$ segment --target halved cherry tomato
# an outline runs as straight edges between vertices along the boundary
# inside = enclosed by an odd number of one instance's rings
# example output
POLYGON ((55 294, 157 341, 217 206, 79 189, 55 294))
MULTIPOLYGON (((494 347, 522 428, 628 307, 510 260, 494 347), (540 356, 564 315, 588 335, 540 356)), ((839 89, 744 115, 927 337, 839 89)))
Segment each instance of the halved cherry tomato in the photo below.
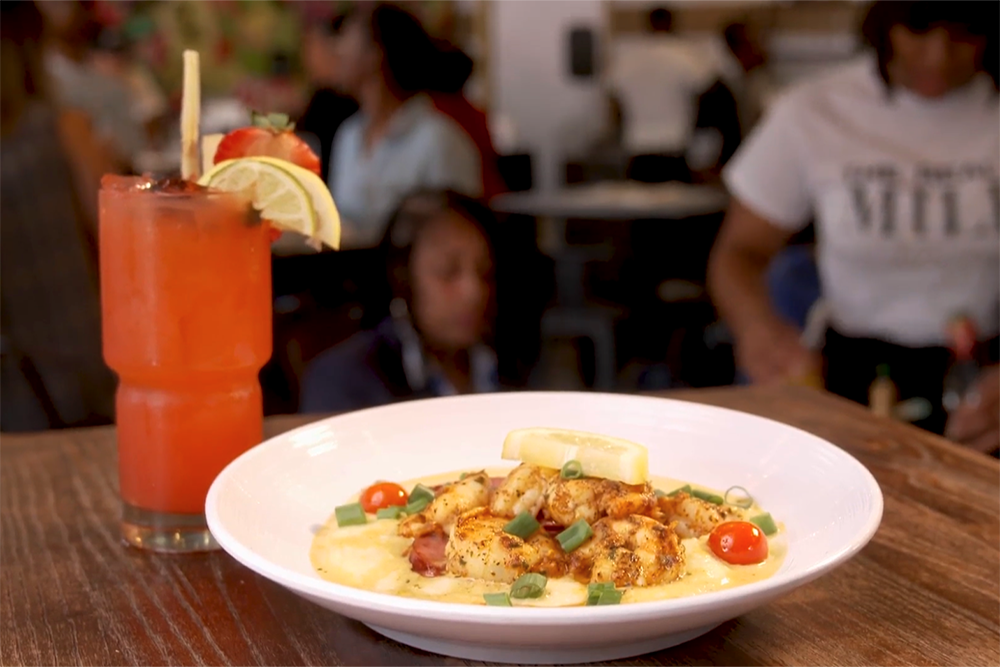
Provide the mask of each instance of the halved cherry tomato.
POLYGON ((741 521, 733 521, 719 524, 709 535, 708 544, 714 554, 726 563, 742 565, 754 564, 763 562, 768 557, 768 542, 766 537, 759 527, 752 523, 741 521))
POLYGON ((360 502, 364 510, 369 513, 373 513, 380 509, 395 506, 401 506, 406 504, 408 495, 404 488, 395 483, 387 482, 379 482, 367 488, 361 495, 360 502))

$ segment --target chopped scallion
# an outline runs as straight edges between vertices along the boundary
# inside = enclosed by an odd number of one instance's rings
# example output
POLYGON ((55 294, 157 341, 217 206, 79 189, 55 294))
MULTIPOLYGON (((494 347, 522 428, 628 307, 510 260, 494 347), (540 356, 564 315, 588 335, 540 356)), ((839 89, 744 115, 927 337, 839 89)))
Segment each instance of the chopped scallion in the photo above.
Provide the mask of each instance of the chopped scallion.
POLYGON ((418 499, 420 500, 408 502, 403 511, 405 514, 410 515, 416 514, 422 511, 430 504, 430 500, 426 499, 418 499))
POLYGON ((659 498, 666 497, 671 494, 668 494, 660 489, 654 489, 654 493, 655 497, 659 498))
POLYGON ((587 607, 596 607, 605 605, 620 604, 622 600, 622 596, 625 593, 615 588, 613 583, 604 588, 587 589, 587 607))
POLYGON ((691 486, 687 484, 683 486, 678 488, 667 494, 668 497, 672 497, 680 493, 684 493, 691 494, 692 490, 691 486))
POLYGON ((616 589, 613 582, 601 582, 599 583, 591 583, 588 587, 588 593, 586 606, 610 605, 620 604, 623 592, 616 589))
POLYGON ((580 519, 558 534, 556 538, 560 544, 564 552, 568 553, 573 551, 589 539, 593 535, 593 531, 585 519, 580 519))
POLYGON ((513 583, 509 594, 511 598, 516 599, 537 598, 542 596, 547 582, 547 576, 536 573, 527 573, 520 577, 513 583))
POLYGON ((614 589, 606 589, 600 593, 599 597, 596 603, 597 606, 608 605, 615 605, 620 604, 624 592, 614 589))
POLYGON ((522 539, 526 540, 538 530, 540 523, 527 511, 523 511, 503 527, 503 531, 509 534, 514 535, 522 539))
POLYGON ((501 592, 497 593, 485 593, 483 597, 487 606, 497 606, 508 607, 512 606, 510 599, 510 595, 506 592, 501 592))
POLYGON ((577 460, 570 460, 563 465, 560 472, 561 477, 565 479, 578 479, 584 477, 582 464, 577 460))
POLYGON ((713 504, 720 505, 724 504, 724 498, 715 494, 695 489, 688 492, 692 496, 713 504))
POLYGON ((434 499, 435 493, 433 490, 422 484, 418 483, 413 489, 409 495, 408 502, 413 502, 413 501, 425 498, 429 501, 434 499))
POLYGON ((777 532, 778 529, 776 524, 772 517, 769 513, 764 513, 750 518, 749 521, 757 526, 768 536, 772 535, 777 532))
POLYGON ((367 517, 360 503, 354 503, 346 505, 335 507, 335 516, 339 527, 343 527, 357 525, 362 525, 367 523, 367 517))
POLYGON ((744 509, 748 509, 753 506, 754 500, 750 493, 744 487, 738 486, 732 486, 724 493, 724 502, 744 509), (731 493, 735 496, 731 501, 730 497, 731 493), (741 492, 737 494, 733 491, 741 492))
POLYGON ((404 509, 405 513, 410 515, 418 513, 427 507, 435 496, 434 491, 422 484, 417 484, 409 495, 407 504, 404 509))
POLYGON ((462 472, 459 477, 459 481, 463 480, 470 474, 466 472, 462 472))
POLYGON ((404 513, 404 506, 391 506, 377 510, 376 515, 376 519, 399 519, 404 513))
POLYGON ((594 582, 589 584, 588 585, 588 594, 595 592, 599 592, 605 589, 614 589, 615 587, 614 582, 594 582))

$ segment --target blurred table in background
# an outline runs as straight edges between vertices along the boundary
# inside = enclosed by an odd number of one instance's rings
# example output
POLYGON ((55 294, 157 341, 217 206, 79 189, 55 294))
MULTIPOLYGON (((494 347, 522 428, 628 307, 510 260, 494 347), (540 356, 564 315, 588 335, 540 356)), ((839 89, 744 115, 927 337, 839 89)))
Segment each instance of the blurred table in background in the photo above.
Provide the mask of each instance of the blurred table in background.
POLYGON ((529 191, 501 195, 491 200, 491 207, 499 213, 518 214, 559 219, 615 220, 622 221, 645 219, 675 220, 721 212, 728 205, 728 196, 722 188, 706 185, 692 185, 677 182, 650 184, 633 181, 606 181, 595 183, 569 186, 551 192, 529 191))
MULTIPOLYGON (((714 215, 716 227, 728 203, 728 194, 720 187, 672 182, 651 184, 634 181, 603 181, 569 186, 553 191, 530 191, 500 195, 491 201, 491 207, 500 214, 533 216, 538 220, 538 248, 553 259, 555 272, 555 303, 543 316, 541 324, 543 340, 588 340, 593 349, 593 389, 609 390, 618 389, 618 360, 632 357, 629 350, 623 352, 616 335, 617 325, 627 317, 627 304, 653 302, 659 290, 655 284, 630 283, 618 275, 618 266, 611 269, 610 281, 622 295, 620 299, 596 300, 587 294, 587 271, 597 264, 608 264, 613 258, 636 257, 635 264, 670 263, 662 238, 677 239, 669 251, 693 257, 699 254, 686 246, 691 238, 699 239, 694 245, 710 245, 715 232, 704 234, 702 229, 689 229, 714 215), (573 243, 569 237, 570 225, 583 223, 598 228, 598 236, 603 238, 597 243, 573 243), (639 221, 640 234, 650 234, 657 242, 635 241, 631 223, 639 221), (621 234, 620 225, 629 225, 627 233, 621 234), (626 243, 619 240, 623 237, 634 239, 626 243), (652 247, 642 247, 634 254, 635 245, 652 247)), ((539 388, 573 388, 568 354, 554 353, 548 364, 554 368, 540 370, 536 384, 539 388)), ((683 301, 698 298, 705 292, 700 285, 683 284, 672 292, 682 294, 683 301)), ((641 266, 632 268, 635 275, 653 274, 664 267, 655 267, 652 272, 641 266)), ((639 318, 655 319, 659 316, 643 312, 639 318)), ((651 327, 644 322, 634 328, 648 331, 651 327)), ((649 332, 650 336, 655 339, 659 333, 649 332)))

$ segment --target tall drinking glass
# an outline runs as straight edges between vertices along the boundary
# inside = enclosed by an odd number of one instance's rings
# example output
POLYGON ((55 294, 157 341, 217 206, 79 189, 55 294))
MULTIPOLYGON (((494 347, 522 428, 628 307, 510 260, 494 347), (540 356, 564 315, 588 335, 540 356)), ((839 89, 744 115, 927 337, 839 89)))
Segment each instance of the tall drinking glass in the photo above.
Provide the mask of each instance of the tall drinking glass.
POLYGON ((271 355, 271 300, 270 247, 266 225, 255 219, 247 201, 236 195, 209 191, 189 185, 164 188, 147 179, 105 175, 100 194, 100 255, 104 358, 120 379, 116 400, 120 491, 123 505, 121 532, 127 544, 158 551, 179 552, 207 550, 217 547, 205 523, 204 510, 208 487, 223 467, 262 439, 262 396, 257 374, 271 355))

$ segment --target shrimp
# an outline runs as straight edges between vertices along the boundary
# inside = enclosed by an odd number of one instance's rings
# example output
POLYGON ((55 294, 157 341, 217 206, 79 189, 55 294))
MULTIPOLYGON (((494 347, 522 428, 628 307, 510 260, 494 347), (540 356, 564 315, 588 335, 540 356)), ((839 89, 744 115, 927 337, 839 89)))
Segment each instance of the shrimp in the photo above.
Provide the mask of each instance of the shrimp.
POLYGON ((682 538, 699 537, 709 533, 718 525, 726 521, 740 520, 744 519, 745 513, 739 508, 728 505, 717 505, 690 495, 685 492, 679 492, 674 495, 662 497, 658 499, 659 518, 665 523, 675 521, 677 534, 682 538))
POLYGON ((488 506, 490 496, 491 478, 483 470, 469 475, 458 481, 444 486, 426 508, 420 512, 402 519, 397 528, 398 535, 415 538, 433 532, 439 528, 449 532, 458 516, 462 513, 471 509, 488 506))
POLYGON ((545 507, 553 521, 563 526, 568 526, 580 519, 592 523, 605 516, 620 518, 635 514, 640 515, 649 515, 656 509, 656 497, 650 484, 628 485, 615 481, 596 478, 568 479, 556 478, 547 490, 545 507))
POLYGON ((685 549, 672 525, 665 525, 648 516, 632 515, 617 520, 606 516, 593 525, 594 536, 571 554, 570 572, 580 583, 614 582, 616 587, 633 586, 643 587, 669 583, 682 576, 685 560, 685 549))
POLYGON ((488 508, 482 507, 464 513, 457 519, 445 549, 448 574, 458 577, 465 577, 510 583, 527 572, 543 573, 550 577, 561 577, 566 573, 567 559, 553 538, 539 530, 527 540, 504 532, 503 528, 509 519, 492 515, 488 508))
POLYGON ((525 510, 535 517, 545 504, 545 495, 550 483, 558 477, 558 471, 550 468, 543 468, 528 464, 522 464, 508 474, 496 490, 490 505, 493 514, 498 516, 513 517, 525 510))

